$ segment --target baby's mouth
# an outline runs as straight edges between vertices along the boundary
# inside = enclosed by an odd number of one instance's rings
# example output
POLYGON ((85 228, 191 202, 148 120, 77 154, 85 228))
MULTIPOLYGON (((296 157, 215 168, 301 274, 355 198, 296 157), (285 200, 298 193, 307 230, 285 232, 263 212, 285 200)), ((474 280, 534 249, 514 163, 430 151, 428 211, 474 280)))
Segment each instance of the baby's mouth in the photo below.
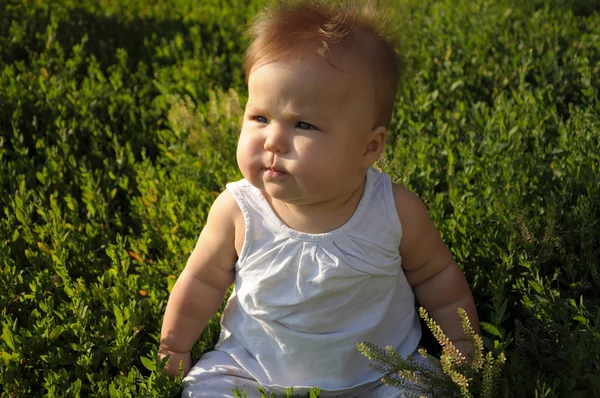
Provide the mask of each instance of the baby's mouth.
POLYGON ((272 167, 267 167, 269 168, 265 168, 265 176, 268 178, 279 178, 284 176, 288 173, 285 172, 272 167))

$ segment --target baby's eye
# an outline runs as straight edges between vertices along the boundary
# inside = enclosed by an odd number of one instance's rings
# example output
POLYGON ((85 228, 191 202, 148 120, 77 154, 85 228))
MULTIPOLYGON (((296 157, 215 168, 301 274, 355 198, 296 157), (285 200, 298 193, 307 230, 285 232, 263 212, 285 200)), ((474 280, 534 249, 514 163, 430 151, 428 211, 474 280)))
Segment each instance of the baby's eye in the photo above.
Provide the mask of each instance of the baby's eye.
POLYGON ((311 130, 316 129, 316 127, 308 123, 300 121, 300 122, 297 123, 296 127, 303 130, 311 130))
POLYGON ((266 117, 262 116, 256 116, 252 119, 261 124, 266 124, 268 121, 266 117))

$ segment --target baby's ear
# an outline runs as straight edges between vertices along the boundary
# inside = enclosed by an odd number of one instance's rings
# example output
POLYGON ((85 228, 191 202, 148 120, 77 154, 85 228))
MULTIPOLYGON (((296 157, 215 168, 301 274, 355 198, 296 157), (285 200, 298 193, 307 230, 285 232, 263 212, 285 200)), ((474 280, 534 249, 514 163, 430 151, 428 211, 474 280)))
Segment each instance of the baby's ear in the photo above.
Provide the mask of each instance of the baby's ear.
POLYGON ((373 129, 368 135, 366 141, 364 156, 363 158, 365 167, 370 167, 378 158, 382 152, 385 145, 387 139, 388 131, 386 127, 382 126, 378 126, 373 129))

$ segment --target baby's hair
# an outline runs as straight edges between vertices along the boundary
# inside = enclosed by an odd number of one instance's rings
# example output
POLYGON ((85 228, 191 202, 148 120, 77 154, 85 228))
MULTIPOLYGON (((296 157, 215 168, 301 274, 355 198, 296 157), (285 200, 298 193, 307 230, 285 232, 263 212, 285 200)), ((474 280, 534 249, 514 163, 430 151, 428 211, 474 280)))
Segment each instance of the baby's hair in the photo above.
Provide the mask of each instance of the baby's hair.
POLYGON ((265 63, 277 61, 285 58, 305 56, 307 52, 323 59, 335 67, 333 59, 341 57, 352 60, 371 80, 372 92, 378 125, 389 126, 393 111, 396 94, 407 69, 407 59, 403 46, 406 37, 405 24, 401 23, 407 16, 394 15, 404 10, 397 1, 365 0, 271 0, 252 22, 247 32, 250 39, 250 45, 244 56, 244 69, 247 79, 253 69, 265 63))

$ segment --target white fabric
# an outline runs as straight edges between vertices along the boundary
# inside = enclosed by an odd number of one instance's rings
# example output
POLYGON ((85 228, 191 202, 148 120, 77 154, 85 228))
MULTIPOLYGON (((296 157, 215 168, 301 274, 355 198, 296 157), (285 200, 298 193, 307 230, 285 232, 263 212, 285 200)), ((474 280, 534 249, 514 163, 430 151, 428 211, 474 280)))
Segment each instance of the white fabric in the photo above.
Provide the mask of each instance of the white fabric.
MULTIPOLYGON (((236 363, 230 355, 221 351, 211 351, 203 356, 183 380, 183 389, 182 398, 233 398, 235 389, 243 396, 243 392, 247 393, 247 398, 260 398, 258 391, 260 384, 247 372, 236 363)), ((325 398, 405 398, 414 396, 414 391, 409 391, 405 388, 401 389, 383 384, 379 379, 377 381, 365 384, 341 394, 334 392, 321 391, 319 397, 325 398)), ((417 363, 435 369, 440 369, 439 361, 431 356, 425 359, 416 350, 412 355, 417 363)), ((294 396, 307 397, 309 389, 294 389, 294 396)), ((274 391, 262 387, 267 395, 274 391)), ((416 384, 406 381, 407 385, 417 388, 416 384)), ((280 390, 278 397, 284 396, 280 390)))
POLYGON ((310 234, 292 230, 278 218, 260 191, 244 180, 226 185, 242 210, 246 224, 245 242, 236 267, 235 289, 223 314, 221 336, 216 349, 227 353, 260 384, 276 391, 282 391, 289 386, 308 388, 312 386, 337 393, 378 380, 382 375, 368 366, 369 362, 356 348, 357 342, 368 341, 380 347, 391 345, 403 356, 413 354, 422 335, 414 304, 414 296, 402 270, 399 248, 402 231, 395 207, 389 176, 372 168, 368 171, 363 195, 352 217, 341 227, 328 233, 310 234))

